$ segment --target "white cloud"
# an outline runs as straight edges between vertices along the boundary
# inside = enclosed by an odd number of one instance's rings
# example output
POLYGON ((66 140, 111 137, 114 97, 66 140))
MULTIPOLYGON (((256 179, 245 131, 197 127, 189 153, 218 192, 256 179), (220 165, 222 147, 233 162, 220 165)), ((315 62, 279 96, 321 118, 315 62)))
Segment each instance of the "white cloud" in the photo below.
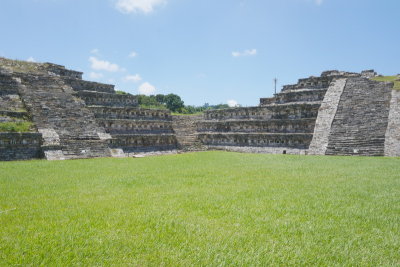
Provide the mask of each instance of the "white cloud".
POLYGON ((235 100, 228 100, 227 103, 229 107, 238 107, 239 105, 237 101, 235 100))
POLYGON ((318 5, 322 5, 323 1, 324 0, 314 0, 315 4, 318 5))
POLYGON ((142 80, 141 76, 138 74, 134 74, 136 75, 128 75, 124 77, 124 80, 128 82, 138 82, 142 80))
POLYGON ((117 65, 118 64, 107 62, 109 61, 100 60, 95 57, 90 57, 89 60, 91 63, 91 68, 95 70, 102 70, 111 72, 115 72, 123 70, 117 65))
POLYGON ((30 57, 26 60, 29 62, 38 62, 32 57, 30 57))
POLYGON ((132 51, 128 56, 131 58, 133 58, 137 56, 138 54, 134 51, 132 51))
POLYGON ((234 57, 249 56, 255 56, 257 54, 257 50, 255 49, 250 49, 240 52, 236 51, 232 52, 232 56, 234 57))
POLYGON ((95 55, 99 54, 100 50, 96 48, 93 49, 89 52, 92 54, 97 54, 95 55))
POLYGON ((156 88, 154 86, 147 82, 146 82, 142 84, 141 84, 138 89, 138 92, 141 94, 147 95, 151 95, 155 93, 156 92, 156 88))
POLYGON ((115 4, 116 9, 125 14, 142 12, 146 14, 153 12, 155 7, 168 3, 167 2, 166 0, 117 0, 116 5, 115 4))
POLYGON ((90 72, 89 75, 90 78, 93 79, 99 79, 103 77, 103 74, 101 73, 94 72, 90 72))

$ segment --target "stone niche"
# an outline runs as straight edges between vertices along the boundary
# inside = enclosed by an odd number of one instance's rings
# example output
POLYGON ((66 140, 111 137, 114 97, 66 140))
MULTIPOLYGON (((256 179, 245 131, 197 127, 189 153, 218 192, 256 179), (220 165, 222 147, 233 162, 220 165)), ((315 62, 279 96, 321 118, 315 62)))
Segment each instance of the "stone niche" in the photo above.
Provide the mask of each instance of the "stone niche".
POLYGON ((89 107, 95 115, 96 118, 101 119, 114 119, 137 120, 163 120, 172 121, 172 117, 169 111, 165 110, 146 109, 140 108, 124 108, 116 107, 96 106, 98 107, 92 106, 94 107, 89 107))
POLYGON ((137 96, 129 95, 123 95, 112 93, 99 92, 93 91, 88 91, 79 91, 76 95, 85 101, 86 105, 91 106, 100 106, 123 107, 134 107, 138 106, 138 101, 137 96))
POLYGON ((255 133, 259 132, 280 133, 312 133, 315 125, 315 119, 311 118, 312 119, 285 120, 277 120, 255 121, 240 120, 234 121, 227 121, 215 122, 203 121, 198 123, 198 132, 244 132, 255 133))
POLYGON ((176 144, 177 142, 174 134, 151 135, 151 134, 147 135, 141 134, 143 135, 134 135, 130 134, 126 135, 117 134, 112 136, 113 138, 110 143, 110 148, 123 148, 124 152, 128 153, 133 152, 144 152, 158 150, 160 151, 165 150, 171 150, 176 149, 176 144))
POLYGON ((138 134, 140 133, 144 134, 155 133, 173 133, 172 124, 168 121, 161 121, 149 120, 150 121, 143 120, 139 120, 135 121, 131 120, 122 120, 102 119, 98 119, 100 125, 104 127, 106 131, 111 134, 125 134, 134 133, 138 134))
POLYGON ((42 156, 41 143, 42 145, 42 135, 39 133, 0 133, 0 160, 4 161, 17 160, 23 160, 37 158, 41 158, 42 156))
POLYGON ((204 134, 200 133, 199 138, 201 142, 210 146, 232 146, 255 147, 284 147, 293 148, 304 149, 308 148, 312 138, 312 134, 272 134, 240 133, 210 133, 204 134))

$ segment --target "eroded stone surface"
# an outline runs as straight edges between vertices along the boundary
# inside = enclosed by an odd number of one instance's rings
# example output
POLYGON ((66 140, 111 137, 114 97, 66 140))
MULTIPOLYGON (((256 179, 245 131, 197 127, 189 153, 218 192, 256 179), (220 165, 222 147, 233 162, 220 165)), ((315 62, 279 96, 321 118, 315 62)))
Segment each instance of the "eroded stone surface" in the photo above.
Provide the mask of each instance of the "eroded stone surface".
POLYGON ((329 136, 331 131, 331 126, 333 121, 336 114, 337 108, 346 83, 346 79, 338 79, 333 81, 328 89, 320 108, 319 108, 317 120, 312 141, 310 145, 308 153, 311 155, 325 155, 327 148, 329 140, 329 136))

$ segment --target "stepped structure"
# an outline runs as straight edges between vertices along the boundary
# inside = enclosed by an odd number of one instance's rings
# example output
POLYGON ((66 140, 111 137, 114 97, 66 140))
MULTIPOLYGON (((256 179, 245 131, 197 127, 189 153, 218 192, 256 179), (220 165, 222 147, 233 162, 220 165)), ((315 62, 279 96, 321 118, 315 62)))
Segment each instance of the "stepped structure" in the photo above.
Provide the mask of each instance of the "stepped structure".
POLYGON ((173 118, 173 127, 178 143, 179 148, 183 150, 203 150, 204 148, 198 138, 197 125, 203 119, 203 115, 174 115, 173 118))
POLYGON ((125 153, 144 151, 171 149, 176 148, 176 139, 173 133, 171 116, 169 112, 157 110, 145 110, 137 107, 138 103, 136 96, 117 94, 114 90, 114 86, 86 81, 82 80, 82 73, 65 69, 63 66, 47 63, 42 64, 8 60, 0 58, 0 91, 1 99, 0 114, 4 114, 3 121, 7 118, 17 124, 17 117, 28 118, 32 125, 29 134, 30 138, 27 137, 28 133, 18 134, 10 132, 0 134, 1 143, 4 147, 0 153, 0 159, 5 160, 45 157, 46 159, 53 160, 115 156, 125 156, 125 153), (23 146, 27 145, 26 153, 21 153, 25 148, 15 149, 16 145, 23 146))
POLYGON ((132 153, 181 149, 190 150, 219 149, 223 150, 258 153, 336 155, 400 156, 400 91, 394 89, 394 83, 376 81, 378 75, 372 70, 355 73, 336 71, 325 71, 320 76, 301 79, 296 84, 284 86, 281 92, 270 98, 261 98, 258 107, 241 107, 206 111, 202 116, 172 116, 168 110, 145 109, 139 108, 137 96, 117 93, 111 85, 82 80, 82 73, 52 63, 33 63, 0 58, 0 160, 43 158, 54 160, 103 157, 125 157, 132 153))
POLYGON ((373 70, 368 70, 361 73, 355 73, 336 71, 327 71, 322 73, 320 77, 312 77, 299 80, 297 84, 284 86, 282 92, 271 98, 260 98, 260 107, 237 108, 207 111, 204 116, 204 120, 198 124, 199 139, 210 148, 244 152, 327 155, 337 155, 400 156, 399 140, 400 142, 399 94, 392 90, 393 83, 372 81, 376 74, 373 70))

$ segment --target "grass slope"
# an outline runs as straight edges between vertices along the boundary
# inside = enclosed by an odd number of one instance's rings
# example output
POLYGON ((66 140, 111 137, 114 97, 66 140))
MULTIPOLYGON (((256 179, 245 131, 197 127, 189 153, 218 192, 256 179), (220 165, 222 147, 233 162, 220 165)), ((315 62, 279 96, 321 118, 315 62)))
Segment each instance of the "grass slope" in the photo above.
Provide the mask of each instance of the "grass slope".
POLYGON ((372 78, 373 80, 378 81, 393 82, 394 84, 394 85, 393 89, 398 90, 400 90, 400 77, 398 76, 382 76, 380 77, 376 77, 372 78))
POLYGON ((223 152, 198 153, 136 159, 100 159, 51 162, 39 161, 0 163, 0 265, 40 265, 57 266, 70 265, 97 266, 101 265, 186 266, 310 265, 395 266, 400 264, 400 159, 391 158, 343 157, 327 157, 239 154, 223 152))

